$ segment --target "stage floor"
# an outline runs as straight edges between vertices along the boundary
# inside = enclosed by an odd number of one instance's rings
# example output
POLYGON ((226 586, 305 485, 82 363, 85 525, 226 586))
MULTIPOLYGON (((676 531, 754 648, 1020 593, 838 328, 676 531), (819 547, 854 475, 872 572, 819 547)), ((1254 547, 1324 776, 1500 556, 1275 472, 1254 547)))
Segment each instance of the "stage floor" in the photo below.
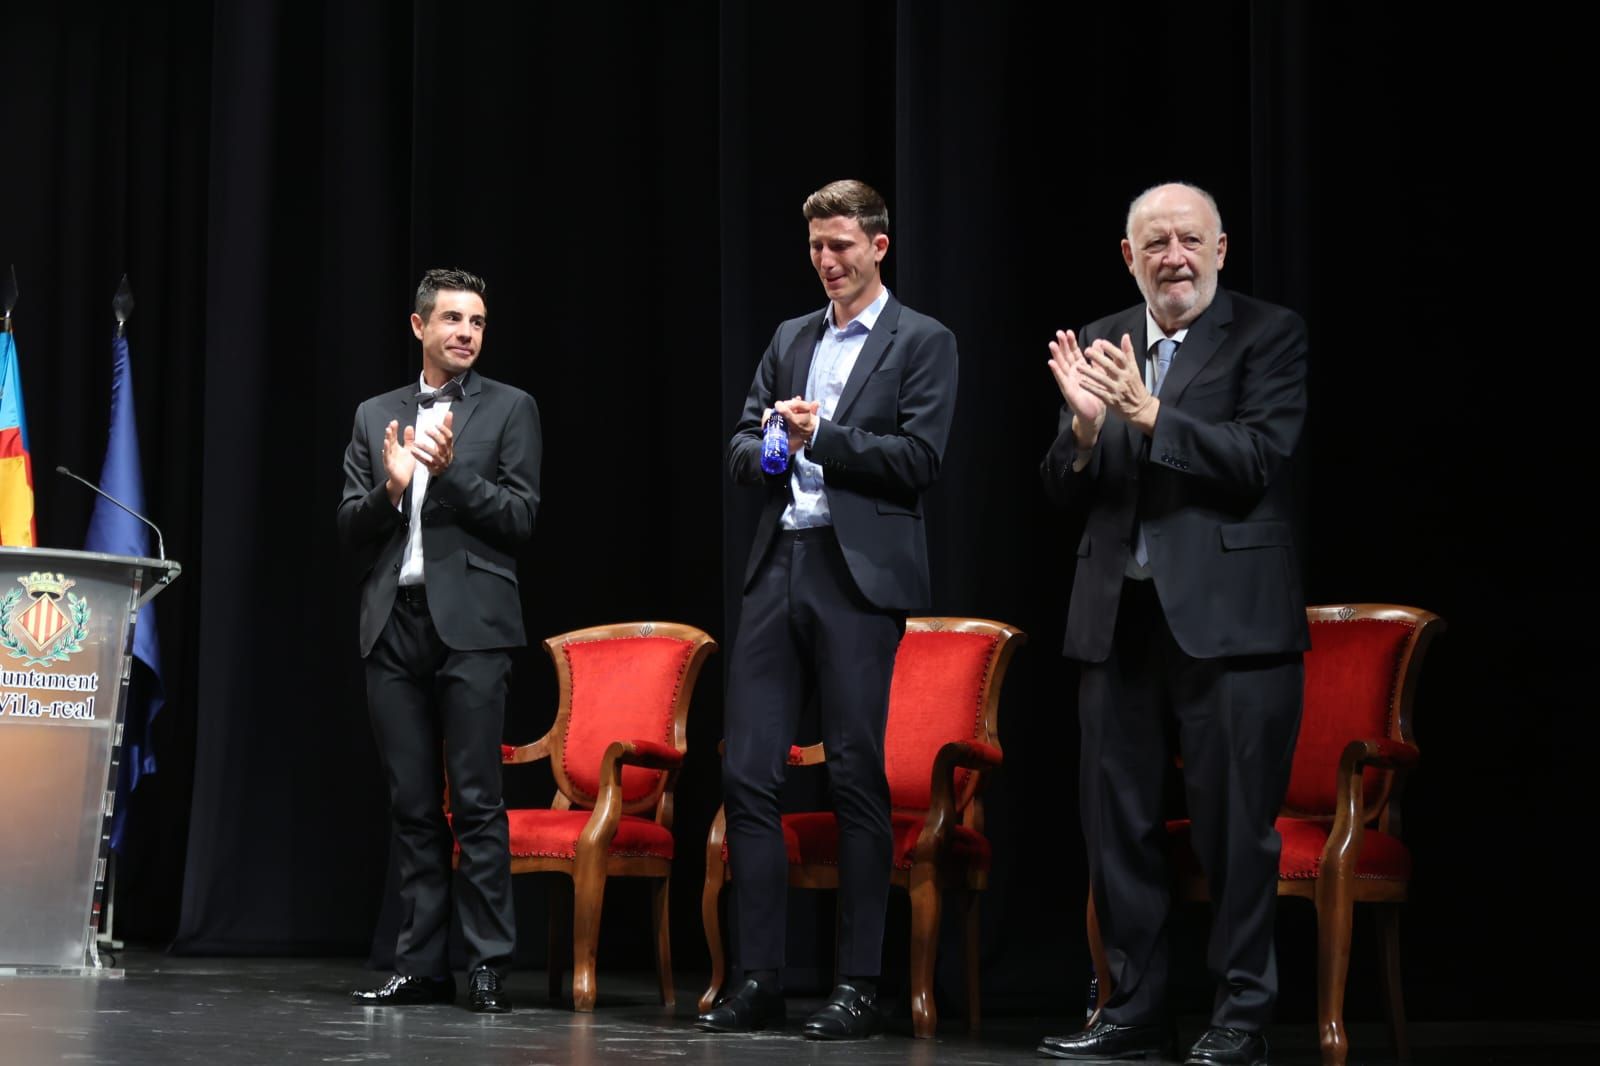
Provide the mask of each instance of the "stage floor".
MULTIPOLYGON (((937 1040, 911 1040, 908 1017, 891 1017, 891 1033, 860 1044, 820 1044, 799 1036, 799 1021, 818 1001, 793 1001, 788 1032, 735 1037, 700 1033, 691 1027, 697 989, 681 983, 675 1011, 659 1007, 647 976, 601 974, 601 1006, 591 1015, 576 1015, 545 1000, 543 973, 516 973, 508 984, 519 1008, 507 1016, 476 1016, 462 1007, 360 1008, 346 1002, 348 989, 378 982, 353 959, 192 959, 133 951, 119 957, 124 979, 0 978, 0 1063, 9 1066, 61 1063, 154 1066, 189 1063, 428 1063, 581 1066, 612 1063, 780 1064, 796 1062, 856 1066, 978 1066, 1049 1062, 1032 1051, 1041 1034, 1069 1031, 1068 1018, 986 1018, 982 1039, 970 1039, 958 1018, 947 1019, 937 1040)), ((1482 1023, 1416 1023, 1411 1027, 1414 1064, 1561 1066, 1600 1063, 1600 1022, 1482 1023)), ((1280 1025, 1269 1031, 1273 1066, 1312 1066, 1318 1062, 1312 1025, 1280 1025)), ((1393 1063, 1382 1025, 1354 1025, 1352 1063, 1393 1063)), ((1180 1032, 1186 1040, 1197 1036, 1204 1019, 1184 1019, 1180 1032)))

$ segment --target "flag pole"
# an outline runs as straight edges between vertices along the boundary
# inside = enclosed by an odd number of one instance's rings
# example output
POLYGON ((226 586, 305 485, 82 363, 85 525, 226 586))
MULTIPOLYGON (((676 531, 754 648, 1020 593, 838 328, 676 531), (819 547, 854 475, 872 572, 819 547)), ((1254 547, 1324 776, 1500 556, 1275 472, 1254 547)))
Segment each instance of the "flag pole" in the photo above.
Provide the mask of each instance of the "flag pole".
MULTIPOLYGON (((108 849, 107 879, 105 884, 102 930, 97 939, 99 949, 107 951, 122 951, 125 945, 115 934, 116 883, 119 856, 115 849, 108 849)), ((125 272, 112 300, 112 308, 116 321, 116 338, 124 337, 125 325, 134 307, 134 298, 125 272)), ((125 756, 125 752, 119 749, 117 756, 119 763, 125 756)), ((125 771, 119 766, 119 775, 125 771)))
POLYGON ((12 332, 11 316, 19 294, 14 263, 10 268, 10 274, 5 283, 3 293, 0 293, 0 304, 3 304, 3 321, 0 321, 0 333, 8 333, 12 332))

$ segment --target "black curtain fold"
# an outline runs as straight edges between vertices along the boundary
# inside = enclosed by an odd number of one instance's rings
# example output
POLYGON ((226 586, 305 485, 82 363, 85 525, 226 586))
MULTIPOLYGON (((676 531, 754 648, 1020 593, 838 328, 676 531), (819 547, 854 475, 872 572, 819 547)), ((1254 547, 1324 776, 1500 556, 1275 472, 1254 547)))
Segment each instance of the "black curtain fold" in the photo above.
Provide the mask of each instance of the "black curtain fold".
MULTIPOLYGON (((488 277, 491 327, 480 369, 535 394, 547 440, 542 516, 523 565, 524 612, 533 639, 594 623, 652 616, 701 624, 724 645, 702 677, 679 794, 672 931, 680 970, 705 968, 697 905, 705 830, 717 805, 723 673, 757 501, 726 481, 722 449, 774 325, 824 304, 807 258, 800 201, 827 180, 856 175, 887 194, 893 223, 886 279, 900 298, 952 326, 961 345, 961 396, 940 483, 926 499, 936 612, 995 616, 1027 629, 1001 711, 1007 762, 986 800, 996 859, 984 913, 984 985, 993 1008, 1076 1010, 1088 964, 1081 929, 1084 864, 1075 806, 1075 671, 1058 656, 1076 532, 1047 508, 1034 480, 1059 404, 1044 364, 1051 335, 1138 300, 1117 250, 1129 198, 1159 180, 1192 179, 1219 196, 1231 241, 1223 283, 1300 309, 1313 331, 1312 419, 1304 450, 1304 563, 1312 599, 1411 601, 1450 621, 1425 674, 1419 727, 1426 755, 1406 797, 1418 872, 1403 924, 1414 1017, 1449 1017, 1512 966, 1547 975, 1540 998, 1504 1002, 1508 1017, 1579 1010, 1581 954, 1564 949, 1585 902, 1551 874, 1577 830, 1594 719, 1581 711, 1583 640, 1566 592, 1584 557, 1576 528, 1557 514, 1580 492, 1581 417, 1563 408, 1546 336, 1523 325, 1535 240, 1558 212, 1557 142, 1538 131, 1574 94, 1554 73, 1515 90, 1463 59, 1496 45, 1503 70, 1557 69, 1565 35, 1504 13, 1478 31, 1431 13, 1253 2, 1128 6, 853 1, 840 6, 734 3, 545 5, 165 1, 10 13, 0 52, 7 149, 0 171, 0 270, 15 262, 24 295, 16 313, 43 544, 78 547, 91 502, 49 469, 99 470, 109 386, 110 296, 126 271, 140 303, 130 326, 149 506, 186 575, 157 602, 169 702, 155 733, 161 769, 135 792, 132 845, 118 867, 121 931, 197 953, 368 952, 385 893, 386 807, 354 648, 354 592, 339 563, 333 520, 354 405, 419 372, 407 319, 415 278, 430 265, 460 265, 488 277), (1483 928, 1490 901, 1523 917, 1513 938, 1483 928)), ((537 646, 518 658, 508 740, 541 736, 554 716, 554 675, 537 646)), ((643 895, 621 884, 602 939, 602 966, 647 965, 643 895)), ((797 895, 789 960, 801 977, 826 980, 831 903, 797 895)), ((1285 1015, 1311 1012, 1309 916, 1284 906, 1285 1015)), ((542 962, 543 884, 520 891, 523 962, 542 962)), ((547 802, 550 776, 536 769, 507 781, 514 803, 547 802)), ((1377 1014, 1364 969, 1372 946, 1357 938, 1351 1009, 1377 1014)), ((940 994, 959 1003, 959 939, 948 928, 940 994)), ((1206 984, 1193 950, 1177 995, 1203 1005, 1206 984)), ((904 967, 903 940, 890 946, 886 974, 904 967)), ((796 800, 826 801, 815 781, 796 800)))

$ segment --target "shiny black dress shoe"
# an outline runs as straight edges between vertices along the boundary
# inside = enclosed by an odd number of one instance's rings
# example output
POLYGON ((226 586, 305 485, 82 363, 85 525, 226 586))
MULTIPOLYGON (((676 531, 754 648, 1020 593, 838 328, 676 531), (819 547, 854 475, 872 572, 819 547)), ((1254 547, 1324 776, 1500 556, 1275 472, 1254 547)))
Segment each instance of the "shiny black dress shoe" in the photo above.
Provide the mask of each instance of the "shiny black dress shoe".
POLYGON ((737 990, 723 999, 709 1011, 698 1015, 695 1025, 699 1029, 712 1032, 742 1032, 782 1027, 786 1020, 786 1003, 781 992, 764 988, 754 980, 746 980, 737 990))
POLYGON ((1170 1027, 1156 1024, 1134 1025, 1120 1025, 1109 1022, 1102 1022, 1074 1035, 1044 1037, 1036 1052, 1040 1054, 1061 1059, 1087 1061, 1176 1059, 1176 1039, 1170 1027))
POLYGON ((469 979, 469 1006, 472 1011, 483 1013, 507 1013, 513 1008, 509 995, 503 990, 501 978, 495 970, 487 966, 480 966, 471 971, 469 979))
POLYGON ((1225 1027, 1212 1027, 1206 1031, 1191 1048, 1184 1066, 1268 1066, 1268 1045, 1261 1033, 1225 1027))
POLYGON ((352 1002, 368 1006, 388 1006, 441 1004, 453 1002, 456 992, 454 980, 450 977, 434 978, 404 976, 396 974, 390 977, 384 985, 377 989, 357 990, 351 992, 352 1002))
POLYGON ((835 989, 827 1003, 808 1018, 803 1027, 803 1034, 810 1039, 831 1040, 865 1039, 880 1031, 882 1021, 875 993, 866 993, 848 983, 840 983, 835 989))

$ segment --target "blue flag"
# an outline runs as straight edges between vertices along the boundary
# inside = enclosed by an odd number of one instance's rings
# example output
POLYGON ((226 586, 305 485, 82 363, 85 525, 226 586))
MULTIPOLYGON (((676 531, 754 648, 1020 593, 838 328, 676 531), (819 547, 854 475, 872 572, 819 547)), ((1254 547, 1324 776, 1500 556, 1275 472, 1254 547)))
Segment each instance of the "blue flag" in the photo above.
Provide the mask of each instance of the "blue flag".
MULTIPOLYGON (((121 851, 130 794, 144 776, 156 772, 157 763, 150 741, 150 726, 164 703, 154 606, 147 604, 138 611, 133 644, 134 674, 130 682, 111 841, 112 848, 121 851)), ((119 335, 113 340, 113 366, 108 443, 99 481, 100 489, 142 514, 145 506, 129 350, 126 338, 119 335)), ((85 541, 85 550, 140 557, 152 557, 151 530, 135 517, 97 496, 85 541)))

